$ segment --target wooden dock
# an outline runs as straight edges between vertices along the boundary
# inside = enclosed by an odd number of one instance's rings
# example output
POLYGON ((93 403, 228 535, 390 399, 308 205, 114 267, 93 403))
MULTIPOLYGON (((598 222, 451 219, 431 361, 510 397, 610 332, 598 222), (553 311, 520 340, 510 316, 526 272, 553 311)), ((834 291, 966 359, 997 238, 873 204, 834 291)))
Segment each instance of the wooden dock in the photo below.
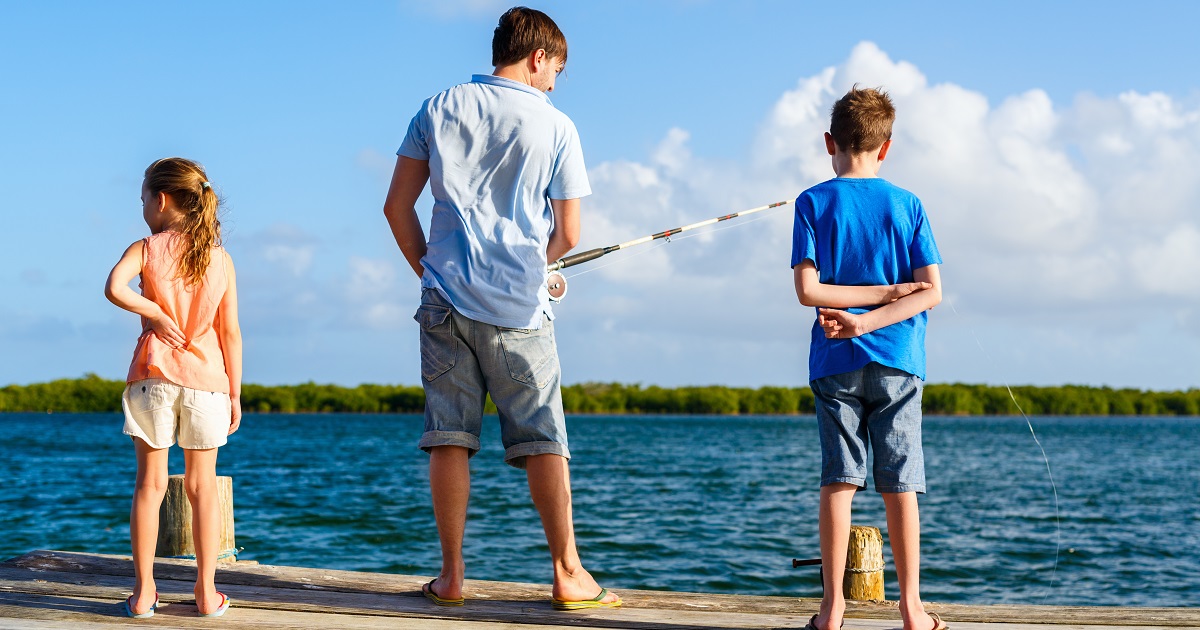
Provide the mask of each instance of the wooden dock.
MULTIPOLYGON (((221 620, 197 617, 192 596, 194 564, 188 561, 159 560, 155 570, 162 603, 153 619, 135 620, 123 617, 121 603, 131 592, 133 569, 129 557, 53 551, 36 551, 0 563, 0 629, 80 629, 136 626, 182 628, 208 627, 253 628, 375 628, 449 630, 496 628, 524 630, 553 627, 642 630, 677 630, 727 628, 801 628, 817 608, 817 599, 724 595, 618 589, 625 602, 624 608, 568 613, 551 610, 548 586, 468 580, 464 590, 468 605, 460 608, 440 608, 423 598, 419 590, 426 577, 233 563, 219 567, 216 582, 235 604, 221 620)), ((1157 608, 931 605, 956 630, 1049 630, 1119 628, 1200 628, 1200 609, 1157 608)), ((900 627, 894 603, 851 603, 845 628, 879 630, 900 627)))

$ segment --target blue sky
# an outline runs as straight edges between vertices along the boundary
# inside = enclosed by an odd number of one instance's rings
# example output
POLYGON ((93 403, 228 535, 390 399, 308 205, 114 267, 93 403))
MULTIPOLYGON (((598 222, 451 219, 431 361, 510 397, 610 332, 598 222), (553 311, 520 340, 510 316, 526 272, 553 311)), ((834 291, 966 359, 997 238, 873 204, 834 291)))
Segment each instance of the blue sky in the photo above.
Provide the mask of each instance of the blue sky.
MULTIPOLYGON (((946 302, 930 316, 929 381, 1101 385, 1170 389, 1200 386, 1200 178, 1192 166, 1200 155, 1200 46, 1191 32, 1200 8, 1191 3, 859 3, 850 15, 837 3, 672 1, 540 2, 569 37, 570 61, 551 98, 579 127, 596 193, 584 203, 583 249, 786 198, 831 175, 819 144, 829 104, 853 82, 889 88, 899 107, 895 144, 881 174, 923 197, 945 258, 946 302)), ((417 383, 416 279, 407 273, 380 212, 395 149, 421 100, 478 72, 489 72, 491 31, 506 2, 456 0, 437 2, 13 3, 0 24, 0 212, 0 280, 8 295, 0 310, 0 385, 95 373, 119 379, 128 365, 138 322, 103 299, 101 283, 125 246, 145 234, 137 199, 142 170, 159 156, 180 155, 202 161, 226 202, 225 237, 239 269, 247 382, 417 383)), ((558 333, 566 383, 594 380, 664 384, 799 385, 806 382, 807 337, 813 314, 798 305, 791 287, 789 212, 755 221, 581 267, 559 312, 558 333)))

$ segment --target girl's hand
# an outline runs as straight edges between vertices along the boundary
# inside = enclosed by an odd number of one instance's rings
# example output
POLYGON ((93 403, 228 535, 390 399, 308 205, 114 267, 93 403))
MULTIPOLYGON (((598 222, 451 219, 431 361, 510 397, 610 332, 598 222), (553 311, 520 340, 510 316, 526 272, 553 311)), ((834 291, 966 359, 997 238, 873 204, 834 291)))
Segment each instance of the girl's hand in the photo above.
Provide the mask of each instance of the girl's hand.
POLYGON ((231 421, 227 435, 231 435, 239 429, 242 416, 242 411, 239 397, 231 397, 231 421))
POLYGON ((150 328, 158 338, 172 348, 177 349, 184 347, 187 343, 187 339, 173 320, 164 313, 161 313, 148 319, 148 323, 150 328))
POLYGON ((846 339, 860 336, 869 332, 863 324, 861 316, 850 312, 836 309, 820 308, 818 319, 827 339, 846 339))

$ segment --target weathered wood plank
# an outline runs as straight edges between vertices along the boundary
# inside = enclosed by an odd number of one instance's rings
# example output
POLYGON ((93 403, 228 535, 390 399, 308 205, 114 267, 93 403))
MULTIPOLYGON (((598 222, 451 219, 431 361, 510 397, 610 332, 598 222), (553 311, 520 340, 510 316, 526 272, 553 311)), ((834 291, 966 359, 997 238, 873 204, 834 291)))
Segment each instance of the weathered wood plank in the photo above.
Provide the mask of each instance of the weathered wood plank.
MULTIPOLYGON (((329 614, 330 619, 346 616, 378 617, 398 622, 402 619, 455 620, 499 624, 645 629, 801 627, 817 607, 817 600, 780 597, 763 597, 618 589, 627 604, 622 609, 569 614, 554 611, 548 606, 549 586, 469 580, 464 587, 469 606, 458 609, 433 607, 418 591, 426 577, 260 565, 235 564, 218 569, 217 584, 235 600, 238 610, 256 610, 268 613, 329 614)), ((36 597, 62 596, 71 600, 121 602, 132 585, 132 567, 129 557, 49 551, 36 551, 0 564, 0 594, 36 597)), ((929 604, 957 628, 970 628, 969 623, 1004 622, 1010 624, 1059 624, 1059 627, 1118 626, 1200 628, 1200 610, 1180 608, 1055 607, 1047 606, 977 606, 929 604)), ((164 603, 179 604, 190 600, 195 573, 193 561, 156 560, 155 574, 164 603)), ((892 601, 879 604, 851 603, 847 616, 852 620, 881 620, 854 627, 886 627, 900 618, 892 601)))

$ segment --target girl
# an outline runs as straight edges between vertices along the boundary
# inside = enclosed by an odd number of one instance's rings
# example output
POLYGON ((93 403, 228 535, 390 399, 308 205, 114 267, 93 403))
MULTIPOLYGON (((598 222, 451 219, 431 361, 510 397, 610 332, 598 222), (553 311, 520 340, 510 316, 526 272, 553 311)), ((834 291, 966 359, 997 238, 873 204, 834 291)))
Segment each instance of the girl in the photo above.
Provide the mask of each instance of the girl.
POLYGON ((143 215, 152 235, 131 245, 109 274, 105 294, 115 305, 141 316, 143 325, 130 368, 122 403, 125 416, 124 433, 133 437, 137 461, 137 477, 130 518, 131 539, 136 581, 134 592, 125 602, 126 615, 139 618, 152 616, 159 603, 152 572, 159 524, 159 510, 168 482, 168 448, 177 440, 185 455, 185 487, 193 512, 192 526, 197 563, 196 606, 202 616, 219 616, 227 610, 231 600, 215 589, 214 579, 219 540, 219 517, 215 467, 218 449, 239 426, 242 353, 233 263, 221 244, 218 199, 200 165, 180 157, 157 160, 146 169, 141 192, 143 215), (141 275, 141 295, 128 286, 132 278, 141 275))

